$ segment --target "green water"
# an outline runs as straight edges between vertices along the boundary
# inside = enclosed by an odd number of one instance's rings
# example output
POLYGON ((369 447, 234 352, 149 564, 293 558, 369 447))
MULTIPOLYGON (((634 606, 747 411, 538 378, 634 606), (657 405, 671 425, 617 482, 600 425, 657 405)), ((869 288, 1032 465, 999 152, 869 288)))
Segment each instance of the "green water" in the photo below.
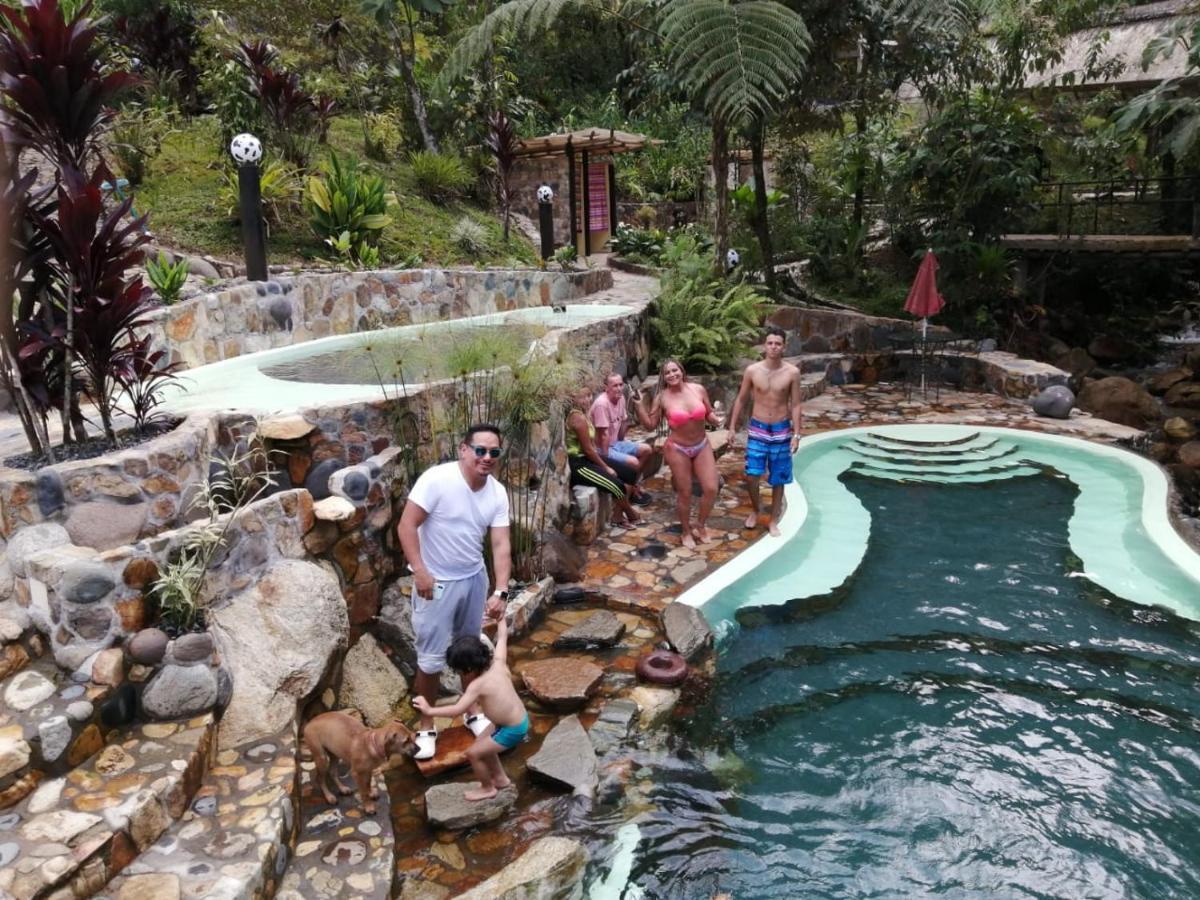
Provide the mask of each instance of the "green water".
POLYGON ((302 348, 285 361, 261 366, 262 373, 272 378, 295 382, 329 384, 417 384, 514 364, 529 348, 532 343, 552 330, 551 326, 510 321, 502 324, 423 329, 415 332, 407 328, 391 334, 382 332, 368 342, 315 353, 305 353, 302 348))
POLYGON ((646 897, 708 898, 723 891, 740 900, 761 897, 1200 897, 1200 644, 1198 623, 1116 598, 1085 579, 1067 545, 1067 525, 1078 491, 1064 479, 1040 476, 973 485, 898 484, 846 473, 841 479, 871 513, 871 536, 866 556, 849 583, 832 595, 739 612, 740 632, 721 649, 718 678, 667 755, 644 761, 653 810, 637 818, 641 833, 630 883, 646 897))

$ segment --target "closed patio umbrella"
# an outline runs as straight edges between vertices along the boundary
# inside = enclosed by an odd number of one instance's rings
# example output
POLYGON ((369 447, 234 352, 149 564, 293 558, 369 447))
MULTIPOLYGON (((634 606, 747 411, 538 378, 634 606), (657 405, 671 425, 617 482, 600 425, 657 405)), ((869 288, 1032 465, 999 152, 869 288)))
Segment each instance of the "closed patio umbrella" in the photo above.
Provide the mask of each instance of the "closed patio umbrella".
POLYGON ((927 335, 927 318, 936 314, 944 307, 944 299, 937 289, 936 278, 938 263, 935 255, 930 248, 923 258, 904 305, 905 311, 922 319, 922 339, 927 335))
MULTIPOLYGON (((927 337, 928 317, 936 314, 944 307, 944 299, 937 289, 936 278, 938 263, 935 255, 930 248, 923 258, 905 303, 904 309, 911 314, 921 318, 922 342, 927 337)), ((921 390, 924 395, 926 374, 926 360, 922 356, 921 369, 921 390)), ((929 349, 923 345, 922 353, 929 349)))

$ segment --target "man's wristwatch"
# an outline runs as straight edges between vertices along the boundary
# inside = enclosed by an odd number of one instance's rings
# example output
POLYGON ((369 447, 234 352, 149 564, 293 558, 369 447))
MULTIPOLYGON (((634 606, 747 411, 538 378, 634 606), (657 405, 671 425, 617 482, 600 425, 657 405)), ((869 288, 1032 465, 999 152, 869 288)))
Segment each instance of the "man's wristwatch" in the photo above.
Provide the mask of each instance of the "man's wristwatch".
POLYGON ((492 593, 492 596, 499 596, 503 600, 507 600, 509 597, 509 592, 505 590, 497 590, 492 593))

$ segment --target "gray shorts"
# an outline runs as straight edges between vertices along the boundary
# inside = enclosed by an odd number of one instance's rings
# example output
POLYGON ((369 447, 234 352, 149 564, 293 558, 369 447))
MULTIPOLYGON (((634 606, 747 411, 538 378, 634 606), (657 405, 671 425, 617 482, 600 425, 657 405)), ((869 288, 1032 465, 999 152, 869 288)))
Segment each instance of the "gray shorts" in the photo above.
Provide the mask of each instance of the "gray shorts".
POLYGON ((482 569, 476 575, 460 580, 435 582, 432 599, 427 600, 418 596, 414 586, 412 594, 412 624, 415 631, 418 669, 427 674, 437 674, 445 668, 447 650, 453 639, 466 635, 476 636, 480 634, 488 586, 487 569, 482 569))

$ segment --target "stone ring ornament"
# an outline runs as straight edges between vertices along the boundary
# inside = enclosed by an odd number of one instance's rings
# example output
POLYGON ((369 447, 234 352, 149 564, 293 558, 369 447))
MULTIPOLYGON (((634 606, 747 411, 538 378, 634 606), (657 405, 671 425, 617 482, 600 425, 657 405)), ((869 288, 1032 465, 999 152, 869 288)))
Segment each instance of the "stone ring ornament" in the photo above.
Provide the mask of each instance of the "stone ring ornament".
POLYGON ((261 141, 254 135, 247 133, 240 133, 233 138, 230 144, 230 151, 233 158, 239 165, 245 165, 257 163, 262 159, 263 149, 261 141))
POLYGON ((688 665, 682 656, 677 653, 666 650, 655 650, 640 657, 636 665, 636 674, 640 680, 654 684, 672 686, 680 684, 688 675, 688 665))

